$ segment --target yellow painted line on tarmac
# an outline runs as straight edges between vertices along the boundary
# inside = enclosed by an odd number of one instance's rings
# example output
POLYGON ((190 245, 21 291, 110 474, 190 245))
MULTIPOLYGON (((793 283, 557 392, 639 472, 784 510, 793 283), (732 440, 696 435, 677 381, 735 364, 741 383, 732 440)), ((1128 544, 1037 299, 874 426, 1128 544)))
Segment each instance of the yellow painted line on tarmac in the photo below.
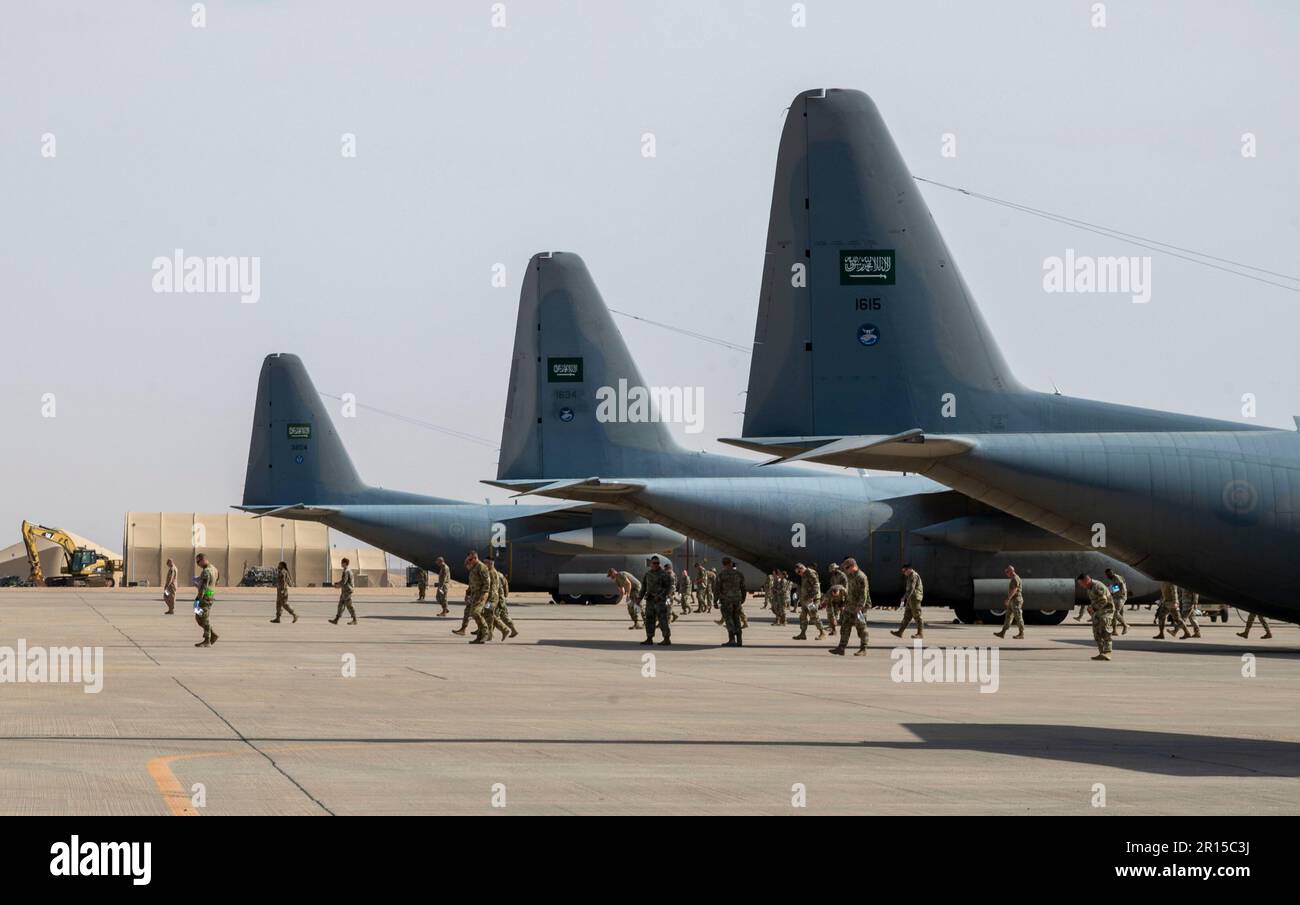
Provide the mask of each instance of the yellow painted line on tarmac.
POLYGON ((150 759, 145 766, 158 788, 172 816, 199 816, 199 811, 191 804, 191 795, 180 784, 170 766, 174 761, 213 756, 223 756, 228 752, 202 752, 190 754, 163 756, 150 759))
MULTIPOLYGON (((229 757, 261 753, 245 746, 239 750, 219 752, 213 751, 155 757, 147 762, 146 766, 172 816, 201 816, 200 811, 193 806, 191 795, 181 784, 170 767, 173 762, 212 757, 229 757)), ((266 753, 283 753, 310 750, 322 750, 366 746, 358 743, 339 743, 328 745, 302 745, 272 749, 266 749, 266 753)))

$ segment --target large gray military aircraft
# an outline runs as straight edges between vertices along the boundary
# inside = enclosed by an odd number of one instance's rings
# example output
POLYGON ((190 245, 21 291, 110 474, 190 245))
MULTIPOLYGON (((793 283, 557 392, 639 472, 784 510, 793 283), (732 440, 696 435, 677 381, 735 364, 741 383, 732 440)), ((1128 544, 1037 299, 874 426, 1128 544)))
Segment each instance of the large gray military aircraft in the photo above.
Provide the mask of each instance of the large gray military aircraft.
POLYGON ((442 554, 458 581, 464 579, 463 557, 472 548, 483 554, 494 547, 514 590, 550 592, 557 600, 608 601, 614 597, 606 572, 611 567, 640 575, 650 554, 669 555, 680 570, 695 556, 721 555, 688 542, 682 535, 616 509, 587 505, 484 505, 369 486, 361 480, 306 369, 295 354, 271 354, 264 359, 259 380, 242 505, 234 508, 262 515, 320 522, 428 569, 433 567, 435 557, 442 554))
POLYGON ((921 473, 992 507, 1083 545, 1103 544, 1106 552, 1151 575, 1266 615, 1296 621, 1300 587, 1300 433, 1030 391, 1014 378, 977 308, 873 101, 860 91, 807 91, 795 98, 784 127, 778 159, 743 436, 727 443, 780 454, 777 461, 800 460, 921 473))
POLYGON ((1012 561, 1024 579, 1027 618, 1044 623, 1060 622, 1077 599, 1073 575, 1112 566, 1125 575, 1136 598, 1153 597, 1158 587, 1147 578, 1090 549, 1086 549, 920 477, 838 475, 804 467, 756 469, 752 460, 689 451, 676 444, 667 425, 673 421, 693 422, 700 404, 692 387, 650 387, 645 383, 582 259, 573 253, 535 255, 528 266, 521 292, 498 477, 487 483, 526 494, 613 504, 762 567, 791 569, 795 561, 825 564, 853 555, 869 569, 872 591, 878 604, 901 593, 901 564, 909 560, 925 577, 927 603, 952 606, 963 620, 974 621, 978 609, 997 611, 1006 594, 1005 566, 1012 561))

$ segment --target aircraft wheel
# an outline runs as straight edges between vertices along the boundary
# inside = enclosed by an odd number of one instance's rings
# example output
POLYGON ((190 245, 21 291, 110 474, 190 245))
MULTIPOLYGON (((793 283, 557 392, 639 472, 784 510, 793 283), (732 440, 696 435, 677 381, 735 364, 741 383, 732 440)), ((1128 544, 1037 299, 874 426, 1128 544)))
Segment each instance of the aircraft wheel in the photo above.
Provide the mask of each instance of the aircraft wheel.
POLYGON ((974 624, 976 621, 976 611, 973 605, 969 604, 962 604, 964 605, 954 606, 953 610, 956 617, 962 624, 974 624))
POLYGON ((1071 611, 1063 609, 1057 610, 1042 611, 1038 610, 1026 610, 1024 614, 1026 624, 1041 625, 1058 625, 1062 623, 1071 611))

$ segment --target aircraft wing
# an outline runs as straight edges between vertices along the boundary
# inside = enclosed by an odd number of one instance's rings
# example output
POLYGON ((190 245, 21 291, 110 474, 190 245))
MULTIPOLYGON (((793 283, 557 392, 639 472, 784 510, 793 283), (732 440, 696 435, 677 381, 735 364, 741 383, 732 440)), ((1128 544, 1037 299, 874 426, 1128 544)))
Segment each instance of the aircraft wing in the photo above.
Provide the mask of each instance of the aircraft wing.
POLYGON ((725 443, 760 452, 777 453, 776 457, 763 465, 805 461, 848 467, 923 472, 936 460, 962 455, 976 448, 976 441, 972 438, 953 435, 928 435, 918 428, 893 435, 871 435, 840 437, 792 438, 734 438, 720 440, 725 443))

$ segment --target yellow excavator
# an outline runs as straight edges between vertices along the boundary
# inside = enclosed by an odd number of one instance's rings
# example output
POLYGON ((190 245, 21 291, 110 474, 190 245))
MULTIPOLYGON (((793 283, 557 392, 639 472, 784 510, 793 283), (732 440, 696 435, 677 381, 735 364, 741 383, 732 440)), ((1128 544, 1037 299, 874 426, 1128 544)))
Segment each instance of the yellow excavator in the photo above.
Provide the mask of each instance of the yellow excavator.
POLYGON ((111 560, 93 548, 79 546, 67 532, 22 521, 22 536, 29 564, 28 586, 116 586, 116 574, 123 571, 123 560, 111 560), (59 575, 45 576, 41 568, 36 543, 37 539, 46 539, 59 545, 64 550, 65 564, 59 575))

